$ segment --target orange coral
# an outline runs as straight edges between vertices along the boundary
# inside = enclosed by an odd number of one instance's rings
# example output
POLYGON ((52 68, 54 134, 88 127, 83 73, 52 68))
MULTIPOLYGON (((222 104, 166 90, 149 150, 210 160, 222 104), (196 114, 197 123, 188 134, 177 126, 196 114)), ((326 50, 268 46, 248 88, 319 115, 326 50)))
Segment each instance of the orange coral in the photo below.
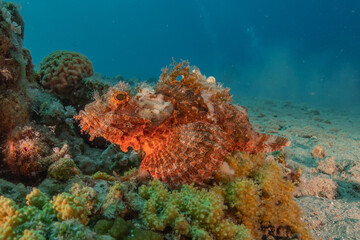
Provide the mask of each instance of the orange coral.
POLYGON ((223 163, 226 155, 233 150, 238 150, 250 153, 275 151, 289 145, 289 141, 285 138, 257 133, 253 129, 249 121, 246 108, 232 105, 229 90, 215 83, 214 79, 206 79, 197 68, 189 66, 187 62, 175 64, 172 70, 164 69, 157 86, 153 89, 145 86, 132 96, 124 84, 113 87, 104 97, 95 96, 95 101, 87 105, 75 118, 80 121, 82 131, 88 132, 92 138, 99 136, 119 145, 124 152, 128 147, 145 150, 146 155, 140 166, 140 171, 148 171, 154 177, 171 184, 196 182, 200 184, 211 178, 223 163))

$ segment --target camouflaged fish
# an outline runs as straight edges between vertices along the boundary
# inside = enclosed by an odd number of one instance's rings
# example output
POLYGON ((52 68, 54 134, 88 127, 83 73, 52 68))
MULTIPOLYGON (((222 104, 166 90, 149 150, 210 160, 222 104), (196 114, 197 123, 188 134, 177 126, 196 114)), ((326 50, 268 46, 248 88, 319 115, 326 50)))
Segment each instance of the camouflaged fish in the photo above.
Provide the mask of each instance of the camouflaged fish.
POLYGON ((224 160, 227 155, 235 150, 249 153, 270 152, 278 150, 290 144, 288 140, 282 137, 258 133, 254 131, 249 121, 247 108, 232 104, 229 90, 216 83, 213 77, 205 78, 196 67, 190 67, 187 62, 175 63, 171 69, 164 69, 157 84, 154 88, 144 85, 138 87, 137 93, 132 93, 123 82, 111 88, 103 97, 95 96, 95 101, 89 104, 75 118, 80 121, 81 130, 90 134, 91 140, 95 137, 102 137, 115 144, 119 145, 122 150, 126 152, 129 146, 135 150, 143 150, 146 154, 140 165, 139 174, 149 174, 153 177, 174 186, 185 183, 193 183, 202 184, 212 178, 215 172, 220 171, 232 172, 230 168, 224 160))

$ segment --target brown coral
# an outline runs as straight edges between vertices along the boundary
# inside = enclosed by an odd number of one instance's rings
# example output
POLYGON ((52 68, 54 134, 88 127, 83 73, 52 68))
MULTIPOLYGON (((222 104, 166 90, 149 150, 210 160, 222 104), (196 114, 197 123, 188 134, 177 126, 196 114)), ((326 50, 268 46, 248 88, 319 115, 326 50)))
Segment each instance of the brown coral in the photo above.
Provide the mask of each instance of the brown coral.
POLYGON ((15 89, 17 88, 22 76, 21 75, 25 62, 21 52, 23 51, 22 47, 24 35, 24 22, 19 12, 17 5, 12 3, 0 2, 0 89, 15 89))
POLYGON ((44 58, 40 64, 40 73, 41 83, 43 87, 49 89, 60 97, 64 97, 81 86, 81 82, 83 78, 93 75, 93 70, 92 63, 82 54, 74 52, 66 51, 55 51, 44 58))
POLYGON ((28 122, 29 116, 27 109, 27 105, 24 101, 25 96, 21 92, 17 93, 11 90, 8 90, 0 93, 0 141, 4 140, 8 135, 16 126, 25 124, 28 122))
POLYGON ((50 147, 53 143, 42 133, 33 127, 29 126, 19 127, 13 131, 14 132, 10 135, 5 143, 5 146, 3 151, 4 155, 4 161, 8 166, 13 173, 22 177, 28 178, 32 178, 37 176, 46 170, 47 165, 51 163, 49 159, 45 158, 52 152, 50 147))
POLYGON ((200 184, 211 178, 213 174, 224 163, 224 159, 227 153, 237 149, 248 153, 269 152, 277 150, 289 145, 289 141, 285 138, 257 133, 253 129, 249 121, 246 108, 231 104, 231 97, 228 89, 223 88, 211 79, 207 80, 196 67, 190 67, 186 61, 178 64, 174 63, 173 69, 164 69, 157 86, 153 89, 145 85, 135 94, 131 95, 129 90, 123 83, 114 87, 103 97, 95 96, 95 101, 87 105, 75 118, 80 121, 80 125, 83 131, 89 133, 92 138, 99 136, 119 145, 124 152, 128 147, 144 150, 146 155, 140 166, 140 172, 149 172, 154 177, 171 184, 196 182, 200 184))

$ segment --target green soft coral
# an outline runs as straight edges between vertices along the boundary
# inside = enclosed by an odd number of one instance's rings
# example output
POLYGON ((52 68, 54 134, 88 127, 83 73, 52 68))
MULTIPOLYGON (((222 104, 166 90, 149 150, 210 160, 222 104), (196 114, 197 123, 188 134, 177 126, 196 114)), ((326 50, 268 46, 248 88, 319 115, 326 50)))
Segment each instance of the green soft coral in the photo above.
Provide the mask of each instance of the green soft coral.
POLYGON ((35 187, 32 192, 26 196, 27 202, 27 206, 20 207, 11 199, 0 196, 0 239, 10 240, 17 239, 25 240, 60 239, 101 239, 95 234, 88 227, 84 226, 88 221, 88 211, 85 200, 79 197, 67 193, 63 193, 55 196, 53 202, 43 193, 35 187))
POLYGON ((85 200, 86 204, 87 207, 90 212, 93 211, 95 212, 96 208, 96 204, 98 203, 98 195, 96 191, 91 187, 85 186, 80 185, 82 184, 76 183, 71 187, 70 192, 71 194, 75 196, 79 197, 85 200))
POLYGON ((112 219, 116 218, 118 216, 123 216, 125 213, 127 209, 126 210, 126 205, 123 200, 123 199, 125 192, 125 186, 120 182, 115 182, 113 186, 110 187, 109 192, 106 197, 105 202, 102 207, 104 213, 102 214, 106 217, 112 219))
POLYGON ((145 224, 152 229, 162 231, 168 226, 172 228, 177 235, 183 235, 197 239, 228 239, 249 239, 250 236, 248 231, 244 226, 236 224, 224 218, 224 211, 227 207, 222 196, 211 190, 199 189, 191 185, 183 185, 181 189, 169 192, 161 182, 157 180, 152 180, 150 184, 141 186, 139 190, 140 196, 146 200, 142 214, 145 224))
MULTIPOLYGON (((16 239, 20 238, 25 239, 32 239, 31 237, 43 235, 44 236, 48 226, 56 219, 55 213, 52 209, 51 204, 45 201, 41 201, 45 198, 41 193, 36 193, 37 189, 36 188, 35 192, 29 193, 27 197, 29 205, 33 204, 35 206, 25 206, 21 208, 16 205, 15 202, 7 198, 3 197, 0 198, 0 239, 16 239), (33 229, 35 231, 28 232, 33 229)), ((41 239, 40 237, 37 239, 41 239)))

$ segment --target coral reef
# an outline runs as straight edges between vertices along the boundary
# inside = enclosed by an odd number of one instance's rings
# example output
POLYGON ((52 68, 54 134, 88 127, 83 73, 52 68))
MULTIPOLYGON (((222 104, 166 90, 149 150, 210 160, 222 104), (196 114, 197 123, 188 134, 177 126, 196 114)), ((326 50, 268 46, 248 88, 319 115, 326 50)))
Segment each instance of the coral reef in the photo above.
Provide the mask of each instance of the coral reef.
POLYGON ((25 75, 25 69, 26 61, 23 56, 24 25, 24 22, 18 10, 18 6, 13 3, 0 2, 0 89, 17 89, 23 75, 25 75))
MULTIPOLYGON (((136 150, 143 150, 146 154, 140 166, 140 172, 149 172, 151 176, 173 185, 195 182, 201 184, 205 181, 209 180, 224 162, 225 157, 230 152, 236 149, 251 153, 276 151, 290 144, 286 138, 256 133, 250 124, 246 108, 237 106, 231 104, 231 97, 228 90, 215 83, 213 79, 208 80, 201 74, 197 68, 190 67, 186 62, 174 63, 173 69, 164 69, 155 90, 145 85, 139 87, 139 91, 132 95, 126 84, 120 83, 109 90, 107 94, 101 97, 96 94, 95 101, 89 104, 75 118, 80 121, 80 125, 83 131, 89 133, 92 139, 100 136, 115 144, 119 144, 121 149, 126 152, 129 146, 136 150)), ((225 166, 220 169, 229 169, 225 166)))
MULTIPOLYGON (((246 108, 234 105, 228 90, 217 83, 214 77, 205 78, 196 67, 190 67, 187 62, 177 63, 170 69, 164 69, 158 82, 152 87, 144 83, 135 86, 139 79, 126 79, 120 76, 107 79, 93 73, 91 62, 82 54, 58 50, 42 60, 39 73, 34 72, 30 52, 23 48, 24 25, 17 6, 10 3, 0 2, 0 174, 10 181, 0 180, 0 239, 98 239, 102 240, 159 239, 304 239, 312 239, 301 220, 301 212, 292 195, 301 175, 301 171, 289 169, 285 162, 286 156, 283 151, 267 154, 289 145, 288 139, 256 132, 250 123, 246 108), (113 86, 109 84, 118 80, 125 81, 113 86), (74 118, 76 112, 86 107, 74 118), (80 135, 81 130, 89 135, 80 135)), ((331 174, 327 169, 328 165, 334 167, 334 160, 319 163, 319 170, 331 174)), ((317 189, 313 194, 335 197, 317 189)))
POLYGON ((18 10, 19 6, 14 4, 1 1, 0 4, 0 141, 17 126, 26 123, 28 119, 26 96, 20 83, 24 78, 24 76, 27 76, 26 71, 32 72, 31 65, 31 59, 28 60, 23 54, 27 51, 23 49, 24 27, 24 22, 18 10), (28 61, 29 63, 27 70, 25 70, 28 61))

